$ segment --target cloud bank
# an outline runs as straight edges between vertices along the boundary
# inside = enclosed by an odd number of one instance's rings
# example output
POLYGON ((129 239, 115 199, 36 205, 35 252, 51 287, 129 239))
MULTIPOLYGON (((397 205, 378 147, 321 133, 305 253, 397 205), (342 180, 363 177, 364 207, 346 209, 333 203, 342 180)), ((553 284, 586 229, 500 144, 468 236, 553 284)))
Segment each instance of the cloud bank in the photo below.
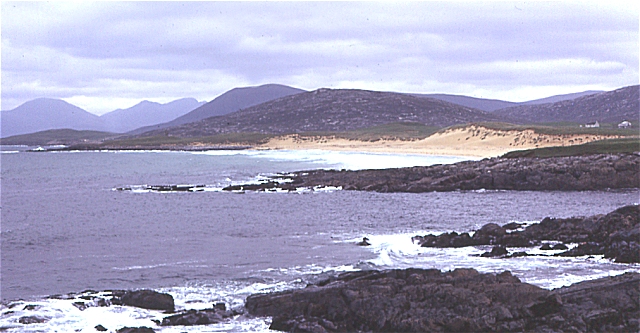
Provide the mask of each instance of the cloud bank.
POLYGON ((233 87, 277 83, 310 90, 322 87, 349 88, 424 93, 450 93, 517 101, 593 89, 609 90, 638 83, 638 6, 625 2, 481 2, 124 2, 70 3, 52 2, 2 2, 2 22, 2 111, 38 97, 60 98, 98 114, 131 106, 144 99, 163 103, 186 96, 208 101, 233 87))

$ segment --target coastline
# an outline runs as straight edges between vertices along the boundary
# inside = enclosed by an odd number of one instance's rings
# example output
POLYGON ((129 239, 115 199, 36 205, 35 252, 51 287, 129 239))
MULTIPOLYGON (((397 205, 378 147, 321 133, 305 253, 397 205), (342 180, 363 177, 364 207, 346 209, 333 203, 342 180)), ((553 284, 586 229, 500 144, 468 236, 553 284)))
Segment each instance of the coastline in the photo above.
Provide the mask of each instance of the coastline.
POLYGON ((458 156, 480 158, 490 158, 500 156, 512 151, 548 147, 569 146, 607 139, 619 138, 619 136, 610 136, 587 134, 569 134, 557 135, 537 133, 532 130, 496 130, 474 125, 462 128, 455 128, 434 134, 426 138, 417 140, 382 139, 374 141, 351 140, 334 136, 303 136, 296 134, 281 136, 271 139, 263 144, 254 146, 253 149, 280 149, 297 150, 312 149, 342 151, 353 151, 379 153, 416 154, 447 156, 458 156))
POLYGON ((232 140, 208 140, 204 138, 187 138, 178 143, 160 140, 154 143, 133 141, 123 142, 86 142, 60 147, 41 149, 48 144, 38 146, 37 151, 102 150, 128 150, 132 151, 153 150, 181 151, 234 150, 315 150, 391 154, 405 154, 466 157, 477 159, 500 157, 510 152, 540 148, 563 147, 575 146, 602 140, 619 139, 623 137, 619 135, 585 134, 552 134, 537 132, 532 129, 495 129, 480 125, 470 125, 463 127, 454 127, 420 139, 412 139, 384 136, 371 140, 361 137, 345 137, 338 134, 290 134, 274 135, 264 139, 252 141, 247 138, 238 137, 232 140))

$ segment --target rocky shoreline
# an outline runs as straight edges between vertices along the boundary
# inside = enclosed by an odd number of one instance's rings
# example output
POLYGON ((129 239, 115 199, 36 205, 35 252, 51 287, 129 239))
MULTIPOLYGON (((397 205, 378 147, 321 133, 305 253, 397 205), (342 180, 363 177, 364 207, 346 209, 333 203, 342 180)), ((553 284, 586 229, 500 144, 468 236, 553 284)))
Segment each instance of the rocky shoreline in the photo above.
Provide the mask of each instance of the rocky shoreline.
POLYGON ((508 271, 498 274, 482 274, 473 269, 458 269, 448 272, 430 269, 397 270, 352 272, 300 289, 267 294, 250 295, 247 299, 245 307, 250 314, 258 316, 273 316, 271 329, 290 332, 544 332, 639 332, 640 312, 638 304, 640 284, 640 273, 631 273, 584 282, 553 290, 547 290, 522 282, 508 271))
POLYGON ((350 171, 346 170, 321 170, 303 171, 274 176, 267 182, 259 184, 229 186, 224 189, 230 191, 249 190, 264 191, 277 189, 294 191, 298 188, 330 187, 340 187, 345 190, 352 190, 386 192, 409 192, 414 193, 440 191, 473 190, 527 190, 572 191, 640 188, 640 152, 629 154, 602 154, 581 156, 538 158, 494 158, 477 161, 466 161, 453 164, 391 169, 350 171), (281 182, 285 179, 292 180, 287 182, 281 182))
MULTIPOLYGON (((79 294, 52 296, 52 298, 69 300, 81 312, 93 307, 127 306, 159 311, 166 315, 157 320, 153 326, 114 328, 112 322, 94 326, 95 331, 114 331, 120 333, 151 333, 160 327, 175 326, 192 326, 224 323, 249 317, 272 317, 270 329, 291 332, 560 332, 637 332, 640 328, 640 273, 629 273, 582 282, 553 290, 544 289, 521 281, 508 271, 496 274, 480 273, 474 269, 467 268, 450 271, 440 271, 436 269, 397 269, 348 272, 309 285, 305 288, 248 296, 244 308, 227 309, 225 302, 214 303, 209 309, 176 311, 172 295, 149 290, 86 291, 79 294)), ((26 314, 18 319, 19 324, 26 325, 45 323, 54 318, 26 314)), ((21 302, 8 304, 9 313, 15 310, 29 311, 37 310, 39 306, 21 302)))
POLYGON ((482 255, 488 257, 504 257, 502 258, 529 256, 527 252, 517 252, 509 254, 507 247, 514 247, 521 248, 542 246, 540 250, 568 250, 554 255, 566 256, 604 255, 604 257, 620 263, 640 263, 640 205, 630 205, 618 209, 606 215, 598 215, 587 217, 557 218, 545 218, 540 223, 531 225, 521 230, 520 225, 516 223, 512 223, 502 226, 492 223, 483 226, 471 236, 469 232, 458 233, 452 232, 435 235, 416 236, 411 240, 423 247, 436 247, 440 248, 488 245, 493 245, 493 250, 482 255), (577 247, 571 249, 565 244, 578 243, 577 247), (548 242, 560 242, 552 246, 548 242))

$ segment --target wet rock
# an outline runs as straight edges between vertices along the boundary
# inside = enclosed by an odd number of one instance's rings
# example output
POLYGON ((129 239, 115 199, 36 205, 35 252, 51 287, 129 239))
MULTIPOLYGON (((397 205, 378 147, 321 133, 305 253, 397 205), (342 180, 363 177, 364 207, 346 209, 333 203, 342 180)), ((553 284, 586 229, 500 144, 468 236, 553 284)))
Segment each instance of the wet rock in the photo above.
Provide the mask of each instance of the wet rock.
POLYGON ((203 325, 214 324, 226 321, 226 320, 240 314, 238 311, 227 311, 224 303, 218 303, 217 307, 211 309, 199 310, 190 310, 164 318, 161 323, 162 326, 174 326, 178 325, 185 326, 203 325), (222 306, 218 305, 222 304, 222 306))
POLYGON ((561 244, 557 244, 552 247, 552 250, 568 250, 568 247, 566 245, 559 243, 561 244))
POLYGON ((130 327, 124 327, 122 328, 117 330, 116 332, 119 333, 155 333, 155 332, 152 328, 146 327, 134 327, 136 328, 130 327))
MULTIPOLYGON (((553 245, 543 244, 540 250, 568 250, 556 255, 565 256, 602 255, 621 263, 640 263, 640 205, 631 205, 617 209, 609 214, 586 217, 558 218, 544 218, 539 224, 533 224, 522 230, 511 231, 494 223, 490 223, 484 226, 471 237, 466 233, 460 234, 452 232, 435 235, 413 236, 412 241, 423 247, 456 247, 486 245, 491 245, 505 247, 530 247, 535 246, 543 241, 558 241, 563 243, 553 245), (577 247, 570 250, 564 243, 580 243, 577 247)), ((494 256, 488 252, 482 256, 494 256)))
POLYGON ((632 273, 585 282, 551 291, 523 283, 507 271, 497 275, 481 274, 472 269, 461 269, 449 272, 434 270, 409 269, 345 273, 318 284, 311 284, 307 288, 266 294, 256 294, 248 297, 245 306, 249 313, 256 316, 273 316, 271 329, 292 332, 353 332, 358 331, 385 332, 487 332, 491 331, 608 332, 613 331, 636 332, 640 316, 639 304, 640 274, 632 273))
POLYGON ((546 250, 544 251, 552 250, 553 248, 550 244, 546 243, 547 244, 543 244, 540 248, 540 250, 546 250))
POLYGON ((22 324, 31 324, 44 323, 48 321, 50 319, 38 316, 23 316, 18 319, 18 322, 22 324))
POLYGON ((36 310, 40 308, 42 306, 30 304, 28 305, 26 305, 23 309, 23 310, 30 311, 36 310))
POLYGON ((162 310, 170 312, 174 312, 174 300, 171 295, 150 290, 138 290, 134 291, 123 291, 119 297, 117 293, 114 293, 114 297, 119 299, 113 304, 118 304, 137 307, 146 309, 157 310, 162 310))
POLYGON ((359 242, 355 245, 362 246, 370 246, 371 244, 369 243, 369 239, 367 237, 363 237, 362 241, 359 242))
POLYGON ((494 246, 490 252, 486 252, 482 254, 481 253, 481 257, 499 257, 504 256, 508 254, 508 252, 506 248, 502 246, 494 246))

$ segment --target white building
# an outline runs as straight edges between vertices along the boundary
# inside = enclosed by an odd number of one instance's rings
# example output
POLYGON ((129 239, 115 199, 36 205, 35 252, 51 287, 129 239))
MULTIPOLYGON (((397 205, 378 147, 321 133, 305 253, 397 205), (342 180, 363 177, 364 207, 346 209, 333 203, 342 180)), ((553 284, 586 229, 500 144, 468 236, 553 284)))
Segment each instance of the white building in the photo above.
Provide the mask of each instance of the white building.
POLYGON ((588 123, 584 125, 584 127, 589 128, 598 128, 600 127, 600 123, 599 125, 598 121, 596 121, 592 123, 588 123))
POLYGON ((625 120, 626 121, 624 121, 619 124, 618 123, 618 128, 627 128, 631 127, 631 123, 630 122, 625 120))

